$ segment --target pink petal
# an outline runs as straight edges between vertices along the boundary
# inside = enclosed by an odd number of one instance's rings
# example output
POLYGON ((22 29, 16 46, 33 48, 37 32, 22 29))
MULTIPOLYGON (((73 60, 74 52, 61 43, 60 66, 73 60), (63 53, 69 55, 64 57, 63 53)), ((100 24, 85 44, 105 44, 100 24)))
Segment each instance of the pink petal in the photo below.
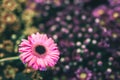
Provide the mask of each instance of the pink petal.
POLYGON ((44 67, 45 69, 46 65, 45 65, 43 60, 38 58, 37 60, 37 64, 41 67, 44 67))
POLYGON ((33 56, 33 57, 28 64, 28 66, 33 66, 31 65, 35 64, 36 60, 36 56, 33 56))
POLYGON ((40 39, 42 42, 43 40, 44 34, 41 34, 40 39))
POLYGON ((57 44, 53 43, 55 44, 50 45, 50 48, 57 47, 57 44))
POLYGON ((28 57, 25 59, 25 62, 29 62, 33 57, 32 55, 28 57))
POLYGON ((19 52, 30 52, 31 50, 31 48, 29 47, 21 47, 20 49, 19 47, 19 52))
POLYGON ((32 34, 31 37, 33 40, 34 41, 36 41, 36 35, 34 34, 32 34))
POLYGON ((43 38, 42 40, 43 36, 43 34, 38 34, 39 36, 38 35, 38 40, 39 42, 43 42, 43 38))
POLYGON ((45 42, 48 47, 54 43, 55 42, 51 39, 53 38, 50 38, 45 42))
MULTIPOLYGON (((28 52, 28 50, 19 50, 19 52, 23 53, 24 52, 28 52)), ((30 51, 29 50, 29 52, 30 52, 30 51)))
POLYGON ((36 33, 37 38, 35 39, 39 42, 44 42, 42 40, 42 36, 43 34, 36 33))
POLYGON ((27 52, 23 52, 25 53, 20 54, 20 57, 22 57, 30 55, 31 54, 27 52))
POLYGON ((24 46, 28 46, 31 47, 31 44, 25 42, 21 42, 20 46, 19 44, 20 47, 24 46))
POLYGON ((19 50, 26 50, 31 49, 31 47, 20 47, 19 50))
POLYGON ((59 56, 52 55, 51 58, 53 60, 56 62, 58 61, 59 57, 59 56))
POLYGON ((42 41, 46 41, 48 38, 46 34, 41 34, 40 37, 41 42, 42 41))
POLYGON ((52 47, 50 50, 52 51, 57 50, 58 50, 58 47, 52 47))
POLYGON ((58 50, 53 50, 55 51, 51 51, 51 52, 47 54, 50 55, 54 55, 59 56, 60 54, 58 50))
POLYGON ((36 35, 34 34, 31 35, 32 38, 36 38, 36 35))
POLYGON ((25 39, 22 39, 22 42, 29 43, 29 41, 25 39))
POLYGON ((44 61, 45 66, 48 66, 48 63, 45 58, 44 61))
POLYGON ((51 67, 54 66, 55 62, 48 56, 45 58, 47 58, 46 61, 47 61, 49 66, 51 67))
POLYGON ((32 67, 34 68, 32 69, 38 70, 38 65, 36 65, 36 62, 32 67))
POLYGON ((28 66, 31 67, 33 64, 34 63, 28 62, 28 66))
POLYGON ((30 54, 26 54, 28 55, 25 55, 21 57, 21 56, 20 54, 20 58, 23 62, 27 62, 24 60, 31 55, 30 54))
POLYGON ((48 38, 46 34, 44 34, 43 39, 43 41, 46 41, 48 38))
POLYGON ((36 36, 38 36, 40 39, 41 34, 38 32, 37 31, 36 36))
POLYGON ((29 40, 32 45, 34 42, 33 38, 30 36, 28 36, 28 40, 29 40))

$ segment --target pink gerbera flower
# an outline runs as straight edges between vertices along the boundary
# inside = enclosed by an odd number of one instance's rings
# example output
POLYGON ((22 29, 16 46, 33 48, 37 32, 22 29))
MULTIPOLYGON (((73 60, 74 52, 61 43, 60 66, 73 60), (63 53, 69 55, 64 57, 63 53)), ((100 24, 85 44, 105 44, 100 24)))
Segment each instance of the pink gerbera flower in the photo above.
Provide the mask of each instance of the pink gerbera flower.
POLYGON ((22 63, 27 63, 28 66, 34 68, 32 69, 39 70, 37 69, 41 70, 46 69, 48 67, 53 67, 56 63, 58 61, 60 52, 59 51, 56 42, 55 44, 52 38, 48 38, 46 34, 42 34, 36 33, 37 34, 33 34, 29 36, 28 35, 28 40, 23 39, 19 46, 20 46, 19 48, 19 52, 21 52, 20 57, 20 59, 24 62, 22 63))

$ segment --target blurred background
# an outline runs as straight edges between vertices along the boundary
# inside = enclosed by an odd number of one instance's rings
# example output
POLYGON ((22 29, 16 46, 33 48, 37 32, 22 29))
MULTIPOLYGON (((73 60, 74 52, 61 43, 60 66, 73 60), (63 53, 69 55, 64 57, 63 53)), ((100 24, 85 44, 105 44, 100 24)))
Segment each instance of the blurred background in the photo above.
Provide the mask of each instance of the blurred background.
POLYGON ((0 0, 0 80, 120 80, 120 0, 0 0), (38 71, 36 72, 22 63, 18 58, 10 59, 13 57, 19 56, 18 50, 18 46, 21 41, 21 39, 26 38, 27 40, 27 36, 36 32, 44 33, 53 38, 58 45, 59 49, 61 53, 60 58, 58 62, 55 67, 51 68, 46 71, 38 71), (4 59, 9 58, 5 62, 4 59))

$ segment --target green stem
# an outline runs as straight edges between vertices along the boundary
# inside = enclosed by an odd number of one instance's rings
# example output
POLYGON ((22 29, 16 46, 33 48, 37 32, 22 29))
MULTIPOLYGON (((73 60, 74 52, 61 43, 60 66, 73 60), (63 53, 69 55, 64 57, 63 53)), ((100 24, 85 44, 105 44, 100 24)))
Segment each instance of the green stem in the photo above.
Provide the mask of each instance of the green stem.
POLYGON ((0 62, 8 61, 15 60, 19 59, 19 56, 14 56, 16 57, 9 57, 1 59, 0 58, 0 62))

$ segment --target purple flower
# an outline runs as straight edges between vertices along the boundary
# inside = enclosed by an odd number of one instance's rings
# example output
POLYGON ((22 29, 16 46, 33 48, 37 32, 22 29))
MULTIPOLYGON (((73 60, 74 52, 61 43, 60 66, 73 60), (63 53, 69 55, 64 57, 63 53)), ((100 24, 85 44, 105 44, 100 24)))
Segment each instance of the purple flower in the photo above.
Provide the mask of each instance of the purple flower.
POLYGON ((119 16, 120 18, 120 7, 116 7, 113 9, 109 9, 107 13, 109 16, 110 20, 114 20, 118 18, 119 16))
POLYGON ((74 0, 74 4, 81 4, 86 3, 92 1, 90 0, 74 0))
POLYGON ((111 6, 115 6, 120 4, 120 0, 108 0, 111 6))
POLYGON ((91 71, 86 68, 85 69, 81 68, 80 68, 75 72, 78 79, 81 80, 90 80, 91 79, 92 75, 91 71))
POLYGON ((98 43, 99 48, 100 47, 107 48, 110 46, 106 41, 102 40, 98 43))
POLYGON ((118 77, 119 75, 119 73, 115 72, 117 73, 112 72, 112 69, 111 68, 107 68, 106 72, 105 73, 106 76, 105 77, 106 80, 119 80, 120 78, 118 77))
POLYGON ((37 3, 43 3, 45 1, 43 0, 33 0, 37 3))
POLYGON ((108 8, 104 5, 102 5, 93 10, 92 15, 95 17, 99 17, 104 14, 107 9, 108 8))

